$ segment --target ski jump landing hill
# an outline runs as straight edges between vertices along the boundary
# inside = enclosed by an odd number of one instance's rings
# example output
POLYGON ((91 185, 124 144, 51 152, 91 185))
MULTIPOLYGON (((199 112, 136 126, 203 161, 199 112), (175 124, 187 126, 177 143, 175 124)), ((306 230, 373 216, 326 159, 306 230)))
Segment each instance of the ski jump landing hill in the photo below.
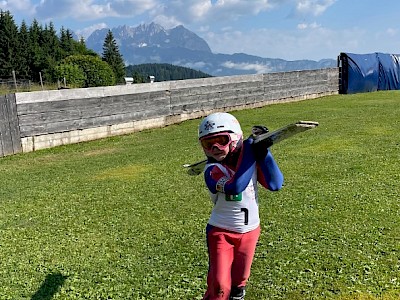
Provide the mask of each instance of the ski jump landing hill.
POLYGON ((75 143, 129 133, 151 128, 161 127, 191 119, 198 118, 216 111, 228 111, 260 107, 270 104, 310 99, 339 93, 339 73, 338 68, 325 69, 238 76, 233 76, 127 85, 121 86, 56 90, 10 94, 0 97, 0 157, 21 152, 28 152, 62 145, 75 143))

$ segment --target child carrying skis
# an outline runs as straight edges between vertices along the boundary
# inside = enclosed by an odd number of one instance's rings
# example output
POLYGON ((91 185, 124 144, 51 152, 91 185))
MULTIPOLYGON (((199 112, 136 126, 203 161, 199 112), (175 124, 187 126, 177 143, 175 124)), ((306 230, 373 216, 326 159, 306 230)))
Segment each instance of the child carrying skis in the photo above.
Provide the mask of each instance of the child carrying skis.
POLYGON ((260 234, 260 222, 259 215, 257 182, 270 191, 276 191, 282 188, 283 182, 283 176, 269 149, 268 141, 255 144, 252 138, 244 140, 240 124, 234 116, 228 113, 213 113, 202 120, 199 129, 199 141, 208 159, 204 175, 206 185, 210 193, 211 199, 214 204, 206 229, 206 234, 209 259, 209 267, 207 279, 207 290, 202 300, 226 299, 233 300, 245 299, 245 287, 248 280, 257 242, 260 234))

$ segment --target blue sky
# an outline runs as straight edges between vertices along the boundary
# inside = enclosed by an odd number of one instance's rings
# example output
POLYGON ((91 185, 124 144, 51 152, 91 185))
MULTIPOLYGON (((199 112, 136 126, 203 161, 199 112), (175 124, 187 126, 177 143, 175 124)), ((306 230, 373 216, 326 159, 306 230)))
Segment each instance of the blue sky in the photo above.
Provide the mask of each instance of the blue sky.
POLYGON ((325 58, 336 58, 342 51, 360 54, 378 52, 400 54, 400 24, 399 19, 400 1, 396 0, 222 0, 81 0, 0 0, 0 10, 9 10, 18 26, 23 19, 29 26, 34 18, 44 25, 52 22, 57 29, 64 27, 72 30, 79 35, 86 37, 96 29, 116 27, 122 25, 135 26, 155 22, 168 29, 181 24, 207 41, 213 53, 244 53, 269 58, 281 58, 287 60, 305 59, 318 60, 325 58))

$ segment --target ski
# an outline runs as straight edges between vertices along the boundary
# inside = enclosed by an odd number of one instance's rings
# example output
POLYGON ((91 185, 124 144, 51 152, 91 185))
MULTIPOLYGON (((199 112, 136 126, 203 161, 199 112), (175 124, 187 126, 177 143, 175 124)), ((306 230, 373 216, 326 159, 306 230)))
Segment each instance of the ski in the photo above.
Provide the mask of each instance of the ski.
MULTIPOLYGON (((310 121, 298 121, 298 122, 287 125, 274 131, 261 134, 256 136, 252 136, 254 139, 254 143, 257 143, 266 139, 269 139, 271 146, 281 141, 291 137, 297 134, 317 127, 319 124, 318 122, 310 121)), ((192 164, 184 164, 183 167, 187 168, 187 174, 194 176, 201 174, 204 170, 207 160, 203 160, 192 164)))

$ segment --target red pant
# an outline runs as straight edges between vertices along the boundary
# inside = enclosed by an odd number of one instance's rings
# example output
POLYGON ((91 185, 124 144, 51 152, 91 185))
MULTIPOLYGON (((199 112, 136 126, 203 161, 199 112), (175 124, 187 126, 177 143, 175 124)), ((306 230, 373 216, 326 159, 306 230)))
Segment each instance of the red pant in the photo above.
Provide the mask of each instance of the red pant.
POLYGON ((252 231, 243 234, 233 232, 208 225, 207 228, 207 241, 209 256, 209 268, 207 280, 208 288, 202 300, 229 299, 231 287, 240 287, 245 286, 250 275, 250 271, 255 251, 256 246, 260 233, 260 226, 252 231))

